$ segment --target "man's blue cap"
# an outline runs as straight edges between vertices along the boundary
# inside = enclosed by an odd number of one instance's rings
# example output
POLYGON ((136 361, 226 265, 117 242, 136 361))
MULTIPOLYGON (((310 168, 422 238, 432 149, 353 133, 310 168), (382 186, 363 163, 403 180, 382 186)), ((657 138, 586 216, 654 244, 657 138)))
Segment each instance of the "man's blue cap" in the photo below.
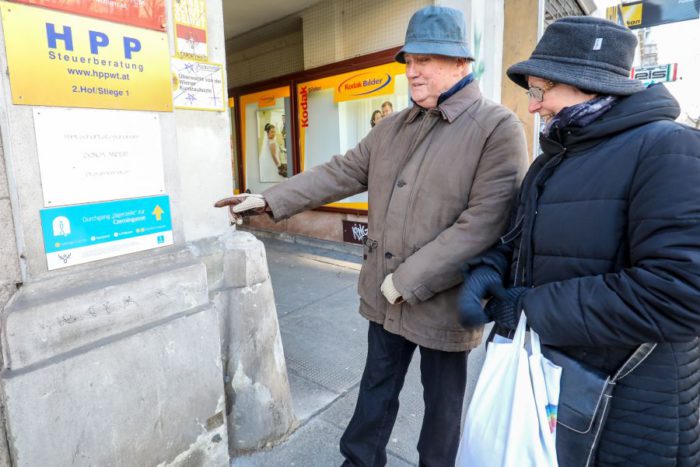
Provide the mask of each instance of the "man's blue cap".
POLYGON ((410 19, 406 33, 405 44, 395 57, 396 62, 405 63, 405 54, 439 55, 453 57, 461 57, 474 60, 469 49, 466 38, 466 30, 464 17, 461 11, 451 8, 435 6, 428 6, 417 11, 410 19))

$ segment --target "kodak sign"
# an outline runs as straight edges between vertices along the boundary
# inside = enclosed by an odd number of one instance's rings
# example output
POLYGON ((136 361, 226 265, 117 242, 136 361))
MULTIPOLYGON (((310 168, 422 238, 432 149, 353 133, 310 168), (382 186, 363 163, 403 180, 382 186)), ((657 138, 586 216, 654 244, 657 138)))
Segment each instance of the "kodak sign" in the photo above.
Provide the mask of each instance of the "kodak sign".
POLYGON ((335 102, 339 102, 367 98, 380 95, 394 94, 394 80, 391 74, 382 70, 375 70, 358 73, 354 73, 343 79, 336 87, 334 91, 334 98, 335 102))

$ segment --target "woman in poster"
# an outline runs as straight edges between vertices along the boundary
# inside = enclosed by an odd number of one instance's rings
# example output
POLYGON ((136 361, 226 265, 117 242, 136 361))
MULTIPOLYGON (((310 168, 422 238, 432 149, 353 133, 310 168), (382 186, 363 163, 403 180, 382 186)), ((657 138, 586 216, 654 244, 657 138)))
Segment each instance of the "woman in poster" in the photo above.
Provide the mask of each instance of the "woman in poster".
POLYGON ((279 173, 281 162, 281 151, 279 145, 276 140, 276 129, 273 124, 267 123, 264 128, 264 134, 262 140, 262 146, 260 152, 259 164, 260 172, 260 182, 279 182, 285 179, 279 173))
POLYGON ((375 110, 372 114, 371 120, 370 122, 372 129, 382 118, 382 111, 380 110, 375 110))

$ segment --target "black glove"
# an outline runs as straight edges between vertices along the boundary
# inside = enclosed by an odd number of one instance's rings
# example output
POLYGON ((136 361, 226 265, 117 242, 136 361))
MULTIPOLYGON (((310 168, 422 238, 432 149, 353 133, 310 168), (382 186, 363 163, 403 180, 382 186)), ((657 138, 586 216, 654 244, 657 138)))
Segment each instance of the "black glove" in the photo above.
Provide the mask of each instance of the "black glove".
POLYGON ((481 300, 489 297, 493 294, 489 291, 493 287, 500 287, 502 290, 502 278, 495 268, 487 265, 482 265, 477 267, 465 274, 465 280, 461 288, 458 298, 458 307, 460 318, 460 323, 465 327, 478 326, 490 321, 481 304, 481 300))
POLYGON ((506 289, 493 290, 495 297, 489 301, 485 309, 485 312, 491 320, 495 321, 499 325, 511 330, 515 330, 522 310, 521 301, 524 294, 529 288, 524 287, 514 287, 506 289))

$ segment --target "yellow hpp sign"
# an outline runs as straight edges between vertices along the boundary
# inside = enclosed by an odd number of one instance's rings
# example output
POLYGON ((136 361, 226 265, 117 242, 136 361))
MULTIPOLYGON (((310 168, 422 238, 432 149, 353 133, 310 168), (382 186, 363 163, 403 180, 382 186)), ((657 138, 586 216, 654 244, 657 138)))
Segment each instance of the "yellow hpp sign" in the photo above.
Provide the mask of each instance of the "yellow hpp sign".
POLYGON ((1 7, 13 104, 140 110, 172 111, 172 94, 168 45, 165 33, 67 14, 51 10, 3 2, 1 7))

